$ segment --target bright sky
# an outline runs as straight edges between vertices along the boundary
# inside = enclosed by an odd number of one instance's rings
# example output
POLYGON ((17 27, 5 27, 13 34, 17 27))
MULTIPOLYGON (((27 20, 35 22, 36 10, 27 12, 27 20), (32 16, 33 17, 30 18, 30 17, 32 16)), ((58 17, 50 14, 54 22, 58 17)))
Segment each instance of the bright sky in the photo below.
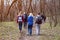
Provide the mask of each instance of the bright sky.
POLYGON ((11 5, 11 4, 13 0, 4 0, 4 3, 5 7, 8 3, 6 2, 8 1, 10 5, 11 5))
MULTIPOLYGON (((8 5, 7 1, 9 1, 10 6, 13 0, 4 0, 4 4, 5 6, 8 5)), ((34 4, 36 3, 34 2, 34 4)), ((35 1, 35 0, 32 0, 35 1)), ((45 1, 48 1, 48 0, 45 1)), ((50 0, 49 0, 50 1, 50 0)))

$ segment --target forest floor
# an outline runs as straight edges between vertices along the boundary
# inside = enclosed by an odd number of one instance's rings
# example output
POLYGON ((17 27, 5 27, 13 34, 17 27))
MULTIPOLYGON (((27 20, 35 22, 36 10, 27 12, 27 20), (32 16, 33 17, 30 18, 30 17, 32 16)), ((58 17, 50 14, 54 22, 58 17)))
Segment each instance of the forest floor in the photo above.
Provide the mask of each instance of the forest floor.
POLYGON ((23 29, 22 33, 19 33, 19 31, 17 23, 13 22, 3 22, 1 23, 0 24, 0 40, 60 40, 60 26, 59 25, 56 27, 52 27, 52 30, 51 27, 50 28, 49 23, 45 23, 41 25, 40 31, 40 35, 36 35, 36 34, 35 31, 36 33, 35 26, 33 28, 33 32, 32 36, 28 36, 27 34, 27 30, 23 28, 23 29))

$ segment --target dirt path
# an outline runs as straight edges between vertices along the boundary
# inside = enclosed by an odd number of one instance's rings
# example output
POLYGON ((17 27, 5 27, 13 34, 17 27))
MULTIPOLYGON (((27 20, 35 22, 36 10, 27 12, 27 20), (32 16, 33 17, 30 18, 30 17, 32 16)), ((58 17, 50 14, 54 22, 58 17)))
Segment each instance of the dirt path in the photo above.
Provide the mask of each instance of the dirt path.
POLYGON ((27 36, 26 31, 25 33, 26 29, 25 31, 23 30, 22 34, 21 39, 18 40, 59 40, 60 38, 60 30, 59 32, 60 28, 56 27, 53 27, 51 30, 50 26, 49 28, 47 24, 43 24, 41 27, 40 31, 40 35, 36 35, 36 31, 34 26, 33 29, 33 31, 32 36, 27 36))
POLYGON ((41 29, 41 35, 36 35, 35 32, 35 28, 33 28, 33 32, 32 36, 28 36, 24 30, 20 35, 22 36, 18 39, 21 40, 53 40, 55 36, 53 32, 51 31, 54 31, 49 29, 49 31, 47 28, 43 29, 41 29))

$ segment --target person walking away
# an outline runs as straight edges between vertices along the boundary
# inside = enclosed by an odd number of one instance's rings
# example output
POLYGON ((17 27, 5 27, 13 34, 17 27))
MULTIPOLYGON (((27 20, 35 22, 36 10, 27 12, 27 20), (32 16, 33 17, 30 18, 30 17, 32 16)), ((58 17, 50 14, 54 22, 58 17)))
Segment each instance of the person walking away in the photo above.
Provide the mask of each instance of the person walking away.
POLYGON ((22 16, 21 11, 20 11, 17 18, 17 24, 18 22, 20 32, 22 32, 22 16))
POLYGON ((31 12, 28 17, 28 31, 29 35, 32 35, 32 31, 33 23, 33 14, 31 12))
POLYGON ((39 35, 40 35, 40 26, 42 23, 42 18, 39 12, 36 17, 36 23, 35 21, 36 25, 36 34, 39 35))
POLYGON ((27 26, 27 16, 28 18, 27 13, 24 12, 23 16, 23 20, 24 28, 28 27, 27 26))
POLYGON ((46 18, 45 14, 43 14, 41 15, 42 19, 43 24, 46 20, 46 18))

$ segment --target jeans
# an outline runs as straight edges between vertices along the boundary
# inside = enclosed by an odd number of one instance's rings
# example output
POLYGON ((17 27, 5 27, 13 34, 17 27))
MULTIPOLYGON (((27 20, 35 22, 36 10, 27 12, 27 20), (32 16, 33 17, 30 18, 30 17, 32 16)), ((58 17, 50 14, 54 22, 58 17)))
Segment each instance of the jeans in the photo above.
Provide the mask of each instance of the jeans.
POLYGON ((24 28, 28 27, 27 26, 27 22, 24 22, 24 28))
POLYGON ((36 24, 36 34, 40 34, 40 24, 36 24))
POLYGON ((32 25, 28 25, 28 32, 31 36, 32 32, 32 25))
POLYGON ((19 29, 21 32, 22 28, 22 22, 19 22, 19 29))

